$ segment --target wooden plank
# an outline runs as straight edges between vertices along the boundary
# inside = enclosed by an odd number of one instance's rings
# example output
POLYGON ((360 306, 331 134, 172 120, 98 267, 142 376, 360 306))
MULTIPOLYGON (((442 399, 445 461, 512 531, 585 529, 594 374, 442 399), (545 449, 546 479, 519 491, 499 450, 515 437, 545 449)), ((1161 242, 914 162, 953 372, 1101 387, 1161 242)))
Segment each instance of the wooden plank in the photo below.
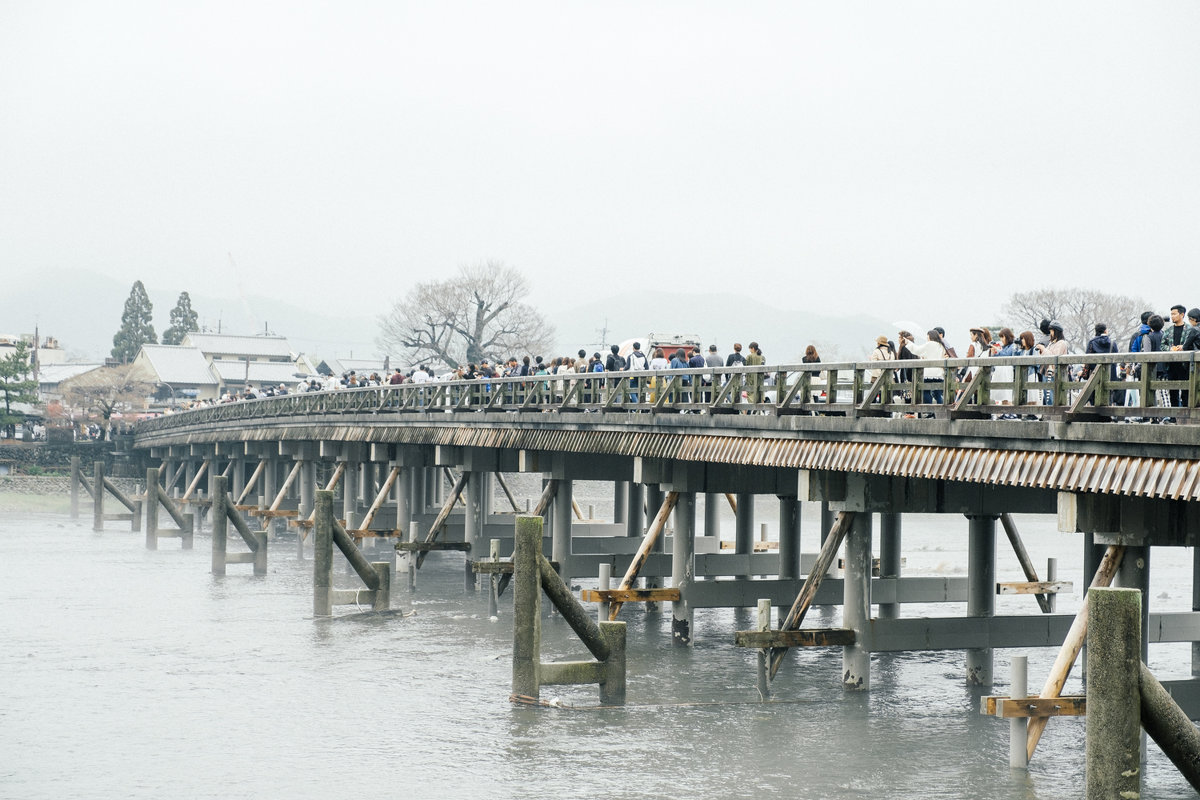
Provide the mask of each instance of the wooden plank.
POLYGON ((679 588, 654 588, 650 589, 619 589, 601 590, 587 589, 581 590, 581 599, 586 602, 594 602, 615 601, 623 603, 637 602, 676 601, 681 597, 679 588))
MULTIPOLYGON (((855 512, 844 511, 839 513, 805 582, 797 596, 786 618, 780 626, 781 630, 800 630, 803 619, 840 547, 842 542, 852 523, 855 512)), ((772 648, 770 670, 770 677, 774 678, 780 667, 787 651, 785 647, 772 648)))
POLYGON ((1035 695, 1022 698, 1011 698, 1007 696, 985 696, 981 705, 981 714, 1006 718, 1028 718, 1058 716, 1086 716, 1086 695, 1071 695, 1045 699, 1035 695))
POLYGON ((829 629, 804 629, 785 631, 780 630, 760 631, 735 631, 734 646, 756 648, 774 648, 844 646, 853 645, 856 640, 856 633, 853 629, 833 628, 829 629))
MULTIPOLYGON (((645 563, 665 525, 678 499, 678 492, 672 490, 667 495, 658 511, 637 552, 631 562, 621 582, 619 589, 624 590, 630 590, 642 567, 645 563)), ((614 601, 610 606, 609 621, 615 621, 622 604, 620 601, 614 601)))
POLYGON ((467 552, 471 550, 471 544, 464 542, 444 542, 434 541, 412 542, 401 541, 396 543, 396 550, 402 552, 412 552, 425 553, 431 551, 462 551, 467 552))
MULTIPOLYGON (((1087 628, 1087 603, 1084 603, 1074 620, 1040 694, 1044 698, 1058 697, 1085 641, 1087 628)), ((1110 586, 1124 554, 1125 547, 1109 546, 1088 588, 1110 586)), ((1047 717, 1032 718, 1029 724, 1027 739, 1027 756, 1030 761, 1048 721, 1047 717)))
POLYGON ((1073 581, 1041 581, 1039 582, 997 582, 996 587, 996 593, 1000 595, 1024 595, 1033 594, 1037 595, 1056 594, 1073 589, 1073 581))

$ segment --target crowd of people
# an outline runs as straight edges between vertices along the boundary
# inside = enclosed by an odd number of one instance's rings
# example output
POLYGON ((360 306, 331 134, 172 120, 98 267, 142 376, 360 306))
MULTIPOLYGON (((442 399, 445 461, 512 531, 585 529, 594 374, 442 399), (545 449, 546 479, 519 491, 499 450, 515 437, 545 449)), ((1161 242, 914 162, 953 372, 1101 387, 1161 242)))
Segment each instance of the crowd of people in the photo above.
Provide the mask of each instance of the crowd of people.
MULTIPOLYGON (((376 372, 361 376, 354 372, 303 379, 290 390, 286 385, 247 387, 241 392, 225 392, 218 398, 194 402, 190 408, 296 393, 451 380, 472 380, 508 377, 557 376, 565 374, 761 366, 767 362, 759 343, 752 341, 745 348, 739 341, 725 357, 714 344, 705 351, 694 345, 671 348, 655 347, 647 354, 639 341, 624 355, 618 345, 612 345, 606 354, 580 349, 576 355, 549 358, 527 355, 494 362, 486 358, 438 373, 427 363, 406 370, 396 369, 389 375, 376 372)), ((1016 332, 1010 327, 973 326, 968 331, 969 338, 961 353, 947 341, 946 329, 936 326, 919 337, 906 330, 898 331, 894 340, 883 334, 876 338, 868 359, 879 364, 867 373, 873 382, 887 369, 900 385, 912 381, 912 371, 902 365, 902 361, 1017 356, 1064 356, 1073 351, 1060 322, 1044 318, 1035 330, 1016 332)), ((1093 337, 1073 348, 1086 354, 1137 353, 1200 350, 1200 309, 1175 305, 1165 317, 1150 310, 1142 314, 1139 326, 1124 348, 1110 336, 1106 323, 1095 323, 1093 337)), ((944 403, 944 368, 923 367, 922 402, 938 404, 944 403)), ((1157 380, 1186 380, 1189 367, 1184 361, 1155 364, 1157 380)), ((759 403, 764 397, 764 376, 758 372, 746 375, 743 388, 746 402, 759 403)), ((1141 364, 1114 362, 1108 366, 1113 381, 1135 381, 1141 378, 1141 364)), ((1149 405, 1182 406, 1187 404, 1186 389, 1166 390, 1149 405)), ((1054 363, 1025 367, 1028 381, 1046 382, 1054 377, 1054 363)), ((992 368, 991 383, 1002 386, 1013 382, 1013 366, 999 365, 992 368)), ((991 391, 992 404, 1012 404, 1012 388, 998 388, 991 391)), ((1136 389, 1114 393, 1117 405, 1137 405, 1136 389)), ((1025 404, 1049 403, 1046 390, 1031 390, 1025 404)), ((821 359, 814 344, 807 346, 801 363, 820 363, 821 359)), ((1077 364, 1069 378, 1075 381, 1089 376, 1084 368, 1077 364)), ((971 379, 971 370, 964 368, 957 375, 961 382, 971 379)), ((629 385, 634 400, 639 386, 636 378, 629 385)), ((690 375, 682 380, 684 386, 691 387, 690 375)))

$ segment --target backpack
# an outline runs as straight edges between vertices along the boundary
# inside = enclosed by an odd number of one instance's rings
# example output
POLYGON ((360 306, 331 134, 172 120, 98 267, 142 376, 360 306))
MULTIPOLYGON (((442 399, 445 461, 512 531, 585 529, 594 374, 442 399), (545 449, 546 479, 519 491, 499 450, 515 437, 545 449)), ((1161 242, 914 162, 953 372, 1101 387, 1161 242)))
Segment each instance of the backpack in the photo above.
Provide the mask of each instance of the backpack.
POLYGON ((604 372, 604 367, 603 362, 597 360, 593 363, 592 372, 604 372))
POLYGON ((647 369, 648 362, 644 354, 634 350, 630 355, 626 363, 627 368, 631 371, 641 371, 647 369))

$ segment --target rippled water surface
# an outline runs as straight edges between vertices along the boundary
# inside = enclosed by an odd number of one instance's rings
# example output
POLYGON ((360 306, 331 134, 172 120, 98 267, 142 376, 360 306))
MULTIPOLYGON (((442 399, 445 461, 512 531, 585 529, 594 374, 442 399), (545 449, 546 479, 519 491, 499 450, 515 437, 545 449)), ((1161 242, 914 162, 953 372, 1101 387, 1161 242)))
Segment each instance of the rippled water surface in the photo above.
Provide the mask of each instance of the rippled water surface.
MULTIPOLYGON (((1053 719, 1028 773, 1007 768, 1008 723, 978 714, 978 695, 965 686, 961 651, 874 656, 871 693, 844 694, 839 684, 840 650, 792 653, 773 687, 774 703, 758 703, 752 653, 731 646, 733 630, 753 627, 754 610, 701 610, 696 614, 697 644, 692 650, 671 648, 669 608, 660 617, 626 606, 629 635, 629 706, 598 710, 595 687, 547 687, 542 693, 575 708, 534 709, 510 705, 511 595, 504 596, 499 620, 488 620, 483 595, 464 596, 461 554, 433 554, 421 571, 415 595, 398 579, 392 605, 414 614, 369 615, 342 608, 334 620, 312 619, 310 560, 300 561, 290 538, 273 542, 268 576, 254 579, 246 566, 233 566, 225 579, 209 575, 209 536, 200 533, 191 552, 168 540, 153 552, 119 523, 93 534, 90 521, 32 514, 0 517, 0 796, 7 798, 310 798, 353 797, 622 798, 773 797, 818 798, 1053 798, 1082 796, 1083 721, 1053 719)), ((906 569, 910 574, 964 574, 967 522, 959 518, 913 517, 904 522, 906 569)), ((1034 560, 1061 557, 1060 578, 1075 580, 1076 594, 1062 598, 1061 611, 1079 606, 1079 539, 1053 531, 1053 519, 1020 518, 1034 560)), ((1152 589, 1158 611, 1190 607, 1190 552, 1157 550, 1152 589)), ((1151 743, 1145 797, 1196 796, 1151 743)), ((543 659, 585 656, 560 617, 544 619, 543 659)), ((1163 677, 1180 677, 1189 666, 1186 645, 1153 646, 1150 666, 1163 677)), ((1030 686, 1039 687, 1055 654, 1030 649, 1030 686)), ((1001 534, 997 569, 1001 580, 1020 579, 1001 534)), ((1037 613, 1032 598, 1000 598, 998 612, 1037 613)), ((905 615, 963 614, 962 605, 906 606, 905 615)), ((996 651, 997 694, 1006 691, 1010 650, 996 651)), ((837 609, 814 609, 809 625, 837 624, 837 609)), ((813 550, 816 521, 805 516, 805 551, 813 550)), ((339 584, 354 585, 339 566, 339 584)))

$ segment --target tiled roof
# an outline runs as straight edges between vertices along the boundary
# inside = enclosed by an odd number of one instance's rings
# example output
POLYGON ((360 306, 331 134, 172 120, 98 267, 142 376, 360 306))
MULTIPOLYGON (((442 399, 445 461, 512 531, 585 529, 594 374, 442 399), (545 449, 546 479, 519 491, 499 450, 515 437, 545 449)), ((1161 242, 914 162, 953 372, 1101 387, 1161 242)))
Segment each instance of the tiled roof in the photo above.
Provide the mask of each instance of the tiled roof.
POLYGON ((240 355, 262 357, 286 358, 291 359, 292 351, 286 338, 281 336, 248 336, 191 332, 186 335, 184 343, 198 348, 207 355, 240 355))
POLYGON ((156 375, 156 379, 177 386, 209 386, 218 384, 203 354, 198 348, 185 346, 159 345, 143 345, 139 356, 145 359, 156 375))
MULTIPOLYGON (((265 384, 276 385, 282 383, 290 387, 298 381, 296 373, 305 372, 305 369, 289 362, 260 362, 250 361, 249 366, 248 378, 251 385, 265 384)), ((212 364, 223 382, 240 384, 247 379, 247 362, 235 360, 214 360, 212 364)))

